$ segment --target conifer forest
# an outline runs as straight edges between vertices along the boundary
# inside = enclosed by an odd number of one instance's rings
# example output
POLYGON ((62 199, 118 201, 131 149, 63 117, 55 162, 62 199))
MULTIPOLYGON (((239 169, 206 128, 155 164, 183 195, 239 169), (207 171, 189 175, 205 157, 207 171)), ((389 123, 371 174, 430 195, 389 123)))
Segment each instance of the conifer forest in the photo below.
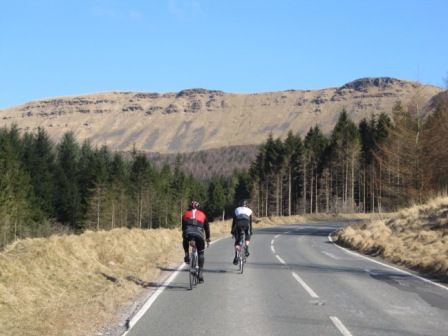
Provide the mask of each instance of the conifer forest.
POLYGON ((316 213, 371 212, 393 211, 412 203, 421 202, 436 194, 446 192, 448 184, 448 104, 442 102, 432 114, 423 118, 415 106, 404 106, 398 102, 391 112, 374 115, 355 124, 344 109, 330 134, 324 134, 316 124, 303 137, 292 130, 283 139, 270 136, 259 147, 258 154, 248 170, 239 170, 228 176, 216 176, 203 181, 183 173, 181 159, 172 166, 166 165, 158 169, 145 154, 135 150, 130 153, 113 152, 107 147, 93 148, 89 142, 78 143, 73 133, 68 132, 55 144, 44 129, 39 127, 36 132, 21 132, 17 126, 0 129, 0 249, 16 239, 47 236, 54 233, 78 233, 88 230, 107 230, 119 227, 156 229, 180 226, 181 215, 192 199, 198 200, 211 221, 230 217, 232 210, 239 200, 246 199, 258 217, 316 213))

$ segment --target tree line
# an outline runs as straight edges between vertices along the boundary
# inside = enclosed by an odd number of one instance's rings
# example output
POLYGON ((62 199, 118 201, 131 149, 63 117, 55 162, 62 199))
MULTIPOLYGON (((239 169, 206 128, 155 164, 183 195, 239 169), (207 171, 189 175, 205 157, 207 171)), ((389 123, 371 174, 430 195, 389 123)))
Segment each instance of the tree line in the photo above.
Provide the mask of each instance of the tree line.
POLYGON ((191 199, 198 199, 212 216, 222 216, 224 206, 233 203, 234 193, 234 185, 238 179, 236 174, 230 179, 215 178, 210 181, 201 181, 182 172, 180 160, 176 161, 174 168, 167 165, 157 169, 144 153, 134 151, 130 153, 111 152, 107 146, 94 147, 87 141, 79 145, 72 132, 65 133, 59 143, 55 144, 43 128, 38 128, 35 133, 28 132, 21 134, 16 124, 14 126, 0 129, 0 248, 19 238, 45 236, 56 232, 82 232, 86 230, 112 229, 118 227, 158 228, 163 227, 168 228, 179 225, 181 216, 191 199))
POLYGON ((252 201, 258 213, 262 216, 319 213, 392 211, 415 202, 421 202, 438 193, 446 193, 448 182, 448 135, 448 104, 446 99, 439 102, 432 114, 424 118, 421 109, 422 104, 412 102, 405 106, 397 102, 390 114, 382 113, 363 120, 357 125, 350 119, 347 112, 343 109, 332 132, 326 137, 318 126, 312 127, 304 137, 290 131, 284 140, 270 136, 261 147, 258 155, 250 169, 250 175, 252 179, 252 201))
POLYGON ((259 148, 258 154, 248 170, 236 171, 230 176, 216 176, 203 181, 184 173, 180 155, 173 165, 156 166, 146 155, 135 150, 130 153, 111 152, 107 146, 94 147, 87 141, 78 144, 72 131, 65 134, 58 143, 54 143, 43 128, 21 134, 17 126, 0 129, 0 248, 19 238, 50 235, 56 231, 69 232, 110 229, 118 227, 158 228, 163 227, 169 228, 179 225, 181 216, 191 199, 199 200, 210 219, 228 218, 237 201, 248 198, 257 216, 306 214, 310 213, 367 212, 395 210, 412 202, 422 201, 436 193, 446 191, 448 184, 448 136, 448 104, 446 99, 439 103, 433 114, 424 119, 417 103, 403 106, 399 101, 389 114, 373 115, 356 125, 343 110, 331 133, 326 136, 318 126, 312 127, 304 137, 290 131, 284 139, 269 137, 259 148))

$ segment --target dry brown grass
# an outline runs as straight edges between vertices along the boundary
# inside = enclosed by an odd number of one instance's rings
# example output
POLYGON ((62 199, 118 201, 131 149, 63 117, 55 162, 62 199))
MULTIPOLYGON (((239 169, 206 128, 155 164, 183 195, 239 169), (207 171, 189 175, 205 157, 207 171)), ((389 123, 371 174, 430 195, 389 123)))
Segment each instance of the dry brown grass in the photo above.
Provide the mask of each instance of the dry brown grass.
MULTIPOLYGON (((73 235, 53 236, 47 239, 29 239, 17 241, 0 254, 0 324, 2 328, 1 334, 6 336, 51 335, 92 335, 102 326, 113 323, 118 311, 124 306, 129 305, 144 292, 140 284, 160 280, 161 268, 177 266, 182 259, 181 234, 178 229, 164 230, 116 229, 108 232, 87 232, 79 236, 73 235)), ((333 216, 296 216, 264 219, 255 224, 255 228, 294 223, 302 223, 313 220, 335 219, 333 216)), ((212 239, 228 235, 230 230, 230 221, 211 223, 212 239)))
POLYGON ((378 255, 392 262, 438 277, 448 279, 448 197, 438 197, 423 205, 415 206, 405 209, 388 219, 380 220, 372 220, 348 226, 334 233, 334 238, 340 243, 367 254, 378 255))
POLYGON ((152 231, 117 229, 109 232, 87 232, 79 236, 55 236, 48 239, 30 239, 16 242, 0 255, 0 323, 2 327, 2 335, 87 335, 86 328, 95 328, 112 318, 118 307, 135 296, 142 289, 139 285, 125 279, 131 276, 137 279, 152 279, 160 275, 159 266, 168 264, 179 248, 173 247, 173 239, 180 234, 174 230, 162 230, 152 231))

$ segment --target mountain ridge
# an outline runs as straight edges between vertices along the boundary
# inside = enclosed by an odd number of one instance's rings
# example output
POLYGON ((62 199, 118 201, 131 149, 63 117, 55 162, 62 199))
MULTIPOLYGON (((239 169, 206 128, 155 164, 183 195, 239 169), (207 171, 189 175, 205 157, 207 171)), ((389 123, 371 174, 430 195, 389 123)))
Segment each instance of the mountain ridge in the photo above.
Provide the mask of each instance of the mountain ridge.
POLYGON ((57 141, 66 131, 73 131, 79 141, 88 140, 95 146, 107 145, 114 150, 127 151, 134 148, 143 152, 172 153, 192 152, 229 146, 250 145, 257 145, 263 142, 270 133, 274 136, 284 137, 289 130, 304 135, 311 126, 319 125, 324 132, 330 132, 342 110, 346 110, 351 118, 356 122, 375 113, 385 112, 390 113, 394 104, 399 100, 405 105, 418 99, 420 106, 427 106, 432 98, 443 90, 437 87, 388 77, 367 77, 354 80, 339 87, 314 90, 290 90, 255 93, 230 93, 218 90, 195 88, 166 93, 148 92, 106 92, 39 100, 0 110, 0 126, 9 126, 15 123, 22 130, 33 131, 38 127, 44 127, 52 138, 57 141))

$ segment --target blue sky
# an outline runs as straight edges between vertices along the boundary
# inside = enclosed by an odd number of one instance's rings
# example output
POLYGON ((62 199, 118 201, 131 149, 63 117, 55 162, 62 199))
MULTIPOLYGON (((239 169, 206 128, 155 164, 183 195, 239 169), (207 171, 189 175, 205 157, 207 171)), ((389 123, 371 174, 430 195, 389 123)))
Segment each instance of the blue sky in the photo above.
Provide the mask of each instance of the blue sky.
POLYGON ((199 87, 234 92, 260 92, 293 89, 315 89, 338 86, 361 77, 386 76, 443 86, 448 72, 448 27, 447 23, 448 1, 444 0, 336 0, 332 1, 268 0, 159 0, 0 0, 0 108, 11 106, 42 98, 110 91, 170 92, 199 87))

